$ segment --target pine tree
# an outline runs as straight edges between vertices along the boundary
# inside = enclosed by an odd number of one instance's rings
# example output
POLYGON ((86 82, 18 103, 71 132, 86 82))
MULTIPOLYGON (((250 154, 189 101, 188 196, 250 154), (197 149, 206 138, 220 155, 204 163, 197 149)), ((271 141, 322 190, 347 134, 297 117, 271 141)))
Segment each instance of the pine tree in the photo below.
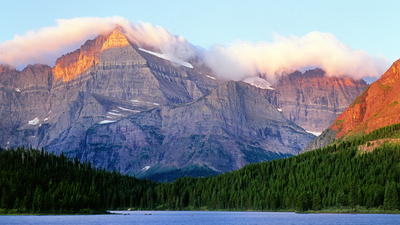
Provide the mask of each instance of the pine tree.
POLYGON ((349 204, 349 205, 352 209, 353 211, 355 210, 356 200, 356 188, 354 180, 353 182, 351 182, 350 186, 350 190, 348 198, 349 204))
POLYGON ((360 206, 364 205, 364 199, 363 201, 364 197, 364 196, 361 189, 359 189, 357 195, 357 205, 361 205, 360 206))
POLYGON ((297 202, 296 207, 297 205, 297 210, 302 212, 303 211, 309 210, 308 209, 309 202, 308 195, 304 190, 297 198, 297 202))
POLYGON ((313 202, 313 209, 316 210, 320 210, 322 207, 320 195, 317 193, 314 195, 313 202))
POLYGON ((23 209, 29 210, 30 209, 29 204, 29 200, 27 194, 24 198, 23 203, 23 209))
POLYGON ((2 193, 2 195, 0 207, 4 209, 7 209, 8 207, 8 200, 6 190, 7 189, 3 188, 2 193))
POLYGON ((390 210, 391 208, 391 198, 389 188, 390 190, 390 185, 388 181, 386 184, 384 196, 384 204, 383 202, 384 209, 390 210))
POLYGON ((117 205, 116 206, 117 202, 117 198, 116 193, 113 193, 111 201, 111 209, 116 209, 117 205))
POLYGON ((392 205, 392 209, 400 209, 399 195, 397 190, 397 186, 395 182, 393 180, 390 187, 390 192, 392 205))
POLYGON ((384 207, 386 210, 390 210, 399 209, 399 201, 396 184, 394 181, 390 183, 388 182, 385 189, 384 203, 384 207))
POLYGON ((18 195, 15 201, 13 209, 14 208, 15 209, 19 209, 20 207, 20 201, 18 195))
POLYGON ((34 196, 32 204, 32 208, 34 212, 40 212, 42 210, 43 204, 43 194, 42 190, 40 186, 37 186, 35 190, 34 196))

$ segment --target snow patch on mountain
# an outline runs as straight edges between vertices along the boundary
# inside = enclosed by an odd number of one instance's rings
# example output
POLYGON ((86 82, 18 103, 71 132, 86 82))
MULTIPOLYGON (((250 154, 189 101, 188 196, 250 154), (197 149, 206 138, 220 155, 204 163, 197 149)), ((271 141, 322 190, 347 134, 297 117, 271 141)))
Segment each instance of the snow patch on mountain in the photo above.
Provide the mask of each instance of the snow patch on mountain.
POLYGON ((150 54, 166 60, 173 62, 192 69, 194 67, 189 63, 184 61, 176 58, 170 55, 164 54, 162 54, 154 52, 140 48, 139 49, 139 50, 150 54))
POLYGON ((28 124, 29 125, 37 125, 39 123, 39 119, 37 117, 35 118, 34 119, 29 121, 28 124))
POLYGON ((207 75, 205 76, 211 79, 215 79, 214 80, 217 78, 207 75))
POLYGON ((145 166, 144 169, 143 167, 141 171, 145 171, 149 169, 151 167, 149 166, 145 166))
POLYGON ((108 112, 109 114, 117 116, 122 116, 122 114, 112 113, 114 112, 108 112))
POLYGON ((100 122, 100 124, 104 124, 116 122, 117 121, 108 120, 104 120, 100 122))
POLYGON ((244 82, 259 88, 263 89, 267 89, 274 90, 271 85, 268 81, 262 78, 255 76, 253 77, 249 77, 242 80, 244 82))
POLYGON ((321 134, 321 132, 317 132, 309 131, 306 130, 306 132, 310 133, 316 136, 322 135, 321 134))
POLYGON ((127 111, 134 112, 135 110, 125 108, 121 107, 117 107, 120 109, 124 111, 127 111))

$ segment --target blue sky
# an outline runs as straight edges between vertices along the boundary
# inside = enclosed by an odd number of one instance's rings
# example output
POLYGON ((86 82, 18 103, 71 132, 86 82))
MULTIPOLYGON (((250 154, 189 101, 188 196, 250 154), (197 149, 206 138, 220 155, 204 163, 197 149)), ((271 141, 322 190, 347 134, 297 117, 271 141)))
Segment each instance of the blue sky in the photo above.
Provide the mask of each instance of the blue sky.
POLYGON ((248 41, 254 43, 262 41, 272 41, 273 32, 286 37, 293 35, 301 37, 313 31, 328 32, 332 34, 341 42, 355 49, 363 50, 372 55, 376 56, 383 55, 392 62, 400 58, 400 33, 398 29, 398 11, 400 7, 400 1, 344 1, 340 0, 332 1, 294 1, 290 0, 272 1, 154 1, 121 1, 117 0, 111 1, 98 0, 94 1, 52 1, 39 0, 30 2, 20 1, 3 1, 0 14, 1 28, 0 43, 13 39, 15 34, 22 35, 27 31, 55 25, 54 19, 64 18, 68 19, 76 17, 97 17, 120 16, 134 22, 141 21, 164 27, 174 34, 183 36, 191 43, 207 49, 215 43, 227 46, 237 40, 248 41))

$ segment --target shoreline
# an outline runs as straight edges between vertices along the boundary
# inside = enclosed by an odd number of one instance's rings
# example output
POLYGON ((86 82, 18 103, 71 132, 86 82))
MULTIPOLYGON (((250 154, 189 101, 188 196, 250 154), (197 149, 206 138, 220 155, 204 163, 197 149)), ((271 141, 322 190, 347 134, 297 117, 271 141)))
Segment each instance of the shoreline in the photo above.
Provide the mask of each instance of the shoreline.
POLYGON ((15 210, 9 210, 4 213, 4 210, 0 210, 0 216, 12 215, 13 216, 37 216, 60 215, 112 215, 129 213, 148 212, 233 212, 255 212, 278 213, 284 213, 309 214, 400 214, 400 210, 384 210, 380 208, 372 208, 368 209, 364 208, 357 208, 353 212, 352 209, 344 207, 339 208, 330 208, 319 210, 310 210, 302 212, 294 210, 278 210, 274 211, 252 210, 229 210, 219 209, 221 210, 199 209, 195 210, 195 209, 172 210, 150 209, 130 209, 100 210, 96 210, 98 211, 88 209, 80 210, 82 212, 54 212, 24 213, 20 213, 15 210))

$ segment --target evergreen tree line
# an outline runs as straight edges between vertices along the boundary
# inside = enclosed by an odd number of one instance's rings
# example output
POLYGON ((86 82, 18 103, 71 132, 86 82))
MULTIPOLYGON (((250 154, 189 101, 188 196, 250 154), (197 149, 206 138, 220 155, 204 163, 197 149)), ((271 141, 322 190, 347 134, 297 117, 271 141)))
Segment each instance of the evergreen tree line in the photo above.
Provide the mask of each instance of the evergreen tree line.
POLYGON ((212 177, 194 178, 187 177, 179 178, 171 183, 157 183, 147 180, 143 180, 98 168, 91 168, 90 162, 79 162, 76 157, 72 160, 62 154, 58 156, 30 148, 23 148, 0 150, 0 209, 5 210, 15 210, 19 212, 86 212, 83 208, 94 210, 124 208, 175 210, 201 209, 218 210, 261 210, 265 211, 286 210, 296 210, 301 211, 339 206, 346 206, 354 209, 356 206, 373 207, 381 207, 387 210, 400 209, 400 145, 392 144, 384 144, 369 153, 360 153, 357 146, 373 140, 392 136, 400 130, 400 124, 395 124, 372 132, 367 135, 288 158, 247 165, 238 170, 212 177))
POLYGON ((400 137, 400 123, 396 123, 398 124, 394 124, 376 129, 365 135, 362 135, 358 137, 352 137, 348 138, 352 141, 348 141, 349 144, 354 146, 358 146, 369 142, 370 141, 386 138, 400 137))
POLYGON ((337 143, 293 157, 248 165, 238 170, 212 177, 204 178, 192 178, 186 177, 176 180, 171 183, 162 183, 147 192, 143 198, 148 205, 139 205, 150 210, 154 208, 172 210, 201 208, 205 209, 244 210, 296 210, 301 211, 340 206, 347 206, 353 209, 358 205, 368 208, 375 207, 382 207, 387 210, 400 209, 400 146, 385 144, 371 152, 362 154, 358 152, 358 146, 373 140, 396 136, 400 132, 400 123, 377 129, 365 135, 337 143))
POLYGON ((202 208, 207 209, 242 210, 296 210, 301 211, 339 206, 347 206, 353 208, 358 205, 369 208, 382 206, 388 210, 399 209, 400 177, 400 146, 392 145, 385 145, 375 149, 372 153, 359 154, 357 149, 352 142, 346 142, 337 146, 335 145, 298 155, 289 158, 254 164, 247 165, 239 170, 209 178, 182 178, 169 183, 161 183, 152 189, 147 191, 144 198, 148 204, 142 207, 150 209, 155 208, 171 210, 190 209, 202 208))
POLYGON ((115 172, 108 171, 100 168, 95 169, 91 167, 91 164, 86 162, 80 163, 76 157, 72 160, 66 157, 62 154, 58 156, 34 149, 21 147, 16 149, 0 150, 0 207, 3 211, 14 209, 13 212, 20 213, 43 213, 47 212, 62 213, 86 212, 100 211, 106 209, 121 207, 138 207, 142 201, 141 196, 145 195, 146 191, 155 187, 157 183, 147 180, 142 180, 115 172))

